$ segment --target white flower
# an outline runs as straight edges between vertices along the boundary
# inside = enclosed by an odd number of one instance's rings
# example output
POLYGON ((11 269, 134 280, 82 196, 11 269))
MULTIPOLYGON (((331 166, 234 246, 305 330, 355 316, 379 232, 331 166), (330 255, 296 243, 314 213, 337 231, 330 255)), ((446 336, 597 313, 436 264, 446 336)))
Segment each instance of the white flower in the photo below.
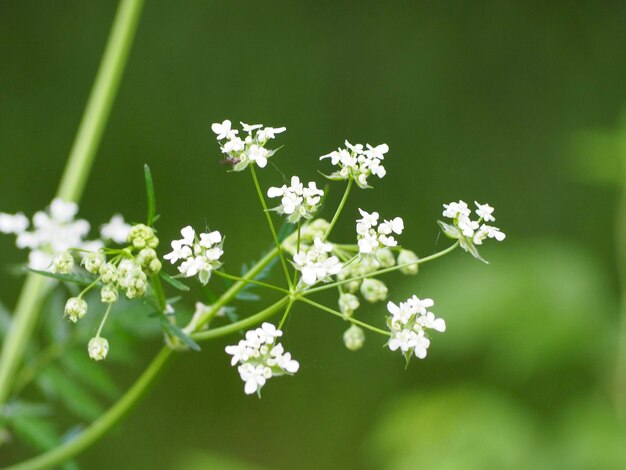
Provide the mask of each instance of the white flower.
POLYGON ((105 338, 99 337, 93 337, 88 344, 88 351, 90 358, 96 361, 104 360, 108 353, 109 347, 108 342, 105 338))
POLYGON ((475 212, 478 216, 486 222, 491 222, 495 221, 495 219, 492 214, 493 214, 494 208, 487 204, 482 205, 475 201, 475 204, 477 208, 475 212))
POLYGON ((401 234, 404 229, 403 219, 399 217, 389 220, 385 220, 378 225, 379 214, 377 212, 369 213, 359 208, 362 218, 356 221, 357 242, 359 249, 359 253, 365 255, 376 254, 379 248, 386 247, 393 247, 397 246, 397 242, 392 234, 401 234))
POLYGON ((338 274, 341 270, 343 266, 336 256, 329 256, 333 249, 332 243, 323 243, 320 237, 316 237, 314 241, 314 245, 307 248, 302 246, 300 251, 294 254, 293 259, 297 270, 301 271, 302 277, 302 282, 310 286, 320 281, 325 282, 329 281, 331 276, 338 274))
POLYGON ((72 202, 67 202, 57 198, 53 200, 47 210, 35 213, 32 219, 32 229, 28 231, 28 221, 23 214, 10 215, 6 214, 0 214, 0 232, 7 233, 13 233, 17 235, 16 244, 18 248, 32 250, 29 254, 29 266, 33 269, 44 270, 51 267, 52 261, 55 256, 70 249, 91 250, 95 245, 98 249, 101 245, 100 241, 89 242, 84 240, 90 229, 90 224, 85 220, 73 220, 78 210, 78 206, 72 202))
POLYGON ((275 134, 278 134, 283 132, 287 129, 285 127, 275 128, 269 127, 267 127, 258 132, 257 137, 259 141, 263 142, 275 138, 275 134))
POLYGON ((246 332, 245 339, 240 340, 237 345, 230 345, 225 348, 226 353, 232 356, 231 361, 232 366, 239 364, 238 369, 241 379, 245 383, 244 390, 246 394, 260 393, 267 380, 275 376, 290 375, 298 371, 299 363, 291 357, 291 353, 286 353, 282 345, 275 340, 282 335, 282 331, 278 330, 274 325, 266 322, 260 327, 246 332))
POLYGON ((227 155, 226 162, 233 164, 233 171, 243 171, 250 163, 254 163, 260 168, 264 168, 267 164, 268 160, 276 151, 265 148, 265 144, 270 140, 275 138, 276 134, 284 132, 287 129, 283 127, 276 128, 270 127, 265 127, 261 124, 250 125, 242 122, 243 131, 248 134, 243 139, 237 136, 238 130, 232 128, 232 124, 230 120, 226 120, 221 123, 216 123, 212 125, 212 130, 217 136, 218 141, 227 140, 220 146, 221 152, 227 155))
POLYGON ((27 217, 22 213, 18 213, 13 215, 5 213, 0 213, 0 233, 11 234, 18 234, 22 233, 26 231, 29 225, 29 221, 27 217))
POLYGON ((74 265, 74 259, 72 255, 68 252, 62 252, 55 256, 52 261, 52 266, 51 271, 54 273, 66 274, 70 273, 73 269, 74 265))
POLYGON ((281 205, 274 209, 280 214, 284 214, 288 215, 287 220, 291 223, 296 223, 302 218, 308 219, 312 218, 319 205, 324 194, 322 190, 318 189, 315 182, 309 182, 305 188, 297 176, 293 176, 290 182, 290 186, 284 185, 281 187, 269 187, 267 194, 269 198, 274 198, 281 197, 281 205))
POLYGON ((66 316, 71 322, 75 323, 86 315, 88 308, 86 301, 80 297, 72 297, 67 300, 65 307, 64 316, 66 316))
POLYGON ((124 217, 120 214, 115 214, 108 223, 101 226, 100 233, 103 240, 111 240, 118 244, 122 244, 128 241, 128 237, 132 227, 124 221, 124 217))
POLYGON ((217 139, 222 140, 225 138, 231 139, 237 135, 238 131, 231 128, 231 120, 225 120, 221 123, 216 123, 212 124, 211 128, 214 133, 217 134, 217 139))
POLYGON ((393 351, 400 349, 404 354, 407 360, 413 355, 421 359, 426 357, 430 341, 426 334, 427 328, 443 333, 447 328, 444 320, 436 317, 433 313, 427 310, 434 305, 433 299, 423 299, 413 296, 404 302, 397 304, 388 301, 387 308, 391 315, 387 322, 391 332, 391 336, 387 346, 393 351))
POLYGON ((360 188, 369 188, 367 178, 372 174, 382 179, 386 175, 386 171, 381 162, 384 158, 384 154, 388 152, 389 148, 385 143, 372 148, 368 143, 365 151, 362 144, 350 144, 346 139, 345 143, 346 149, 339 148, 339 149, 321 157, 320 160, 328 158, 331 160, 331 164, 340 168, 330 175, 328 179, 337 180, 353 179, 360 188))
POLYGON ((181 230, 182 239, 171 241, 172 251, 162 257, 174 264, 182 260, 178 268, 179 272, 186 277, 192 277, 198 275, 200 282, 206 285, 208 282, 214 269, 218 269, 221 265, 220 259, 223 254, 222 244, 223 238, 220 232, 216 231, 197 235, 195 231, 190 225, 181 230))

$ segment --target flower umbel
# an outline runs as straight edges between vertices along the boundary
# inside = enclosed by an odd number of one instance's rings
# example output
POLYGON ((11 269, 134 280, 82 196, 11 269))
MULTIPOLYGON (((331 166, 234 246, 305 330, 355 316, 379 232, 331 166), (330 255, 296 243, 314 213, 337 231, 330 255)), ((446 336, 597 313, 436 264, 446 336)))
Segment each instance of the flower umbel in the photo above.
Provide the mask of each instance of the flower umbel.
POLYGON ((221 265, 220 259, 223 253, 222 245, 223 241, 221 233, 217 231, 196 235, 195 231, 190 225, 181 230, 182 239, 171 241, 172 252, 162 257, 168 260, 173 264, 182 261, 178 268, 180 273, 187 277, 192 277, 197 275, 201 283, 206 285, 208 282, 214 269, 218 269, 221 265))
POLYGON ((368 144, 365 149, 361 144, 352 145, 347 140, 345 141, 346 149, 341 148, 321 157, 320 160, 330 158, 331 164, 339 167, 339 169, 327 177, 332 180, 342 180, 353 179, 360 188, 370 188, 367 180, 370 175, 374 175, 382 178, 386 175, 386 171, 384 167, 381 163, 389 149, 388 144, 383 144, 373 147, 368 144))
POLYGON ((260 124, 252 125, 241 123, 243 130, 247 135, 242 138, 238 136, 239 131, 232 128, 232 124, 230 120, 226 120, 221 123, 214 123, 211 127, 221 145, 220 149, 226 156, 226 162, 233 164, 233 171, 243 171, 249 164, 254 163, 260 168, 264 168, 267 164, 268 160, 278 150, 269 150, 265 148, 266 143, 270 140, 274 139, 276 135, 285 131, 285 127, 276 128, 270 127, 264 127, 260 124))
POLYGON ((245 382, 244 390, 246 394, 252 394, 256 392, 260 396, 261 389, 270 378, 283 375, 291 375, 298 371, 299 363, 291 358, 291 353, 285 352, 281 343, 276 343, 276 339, 282 335, 282 331, 277 329, 274 325, 264 322, 261 327, 247 332, 244 339, 240 340, 238 344, 225 347, 226 353, 232 356, 231 365, 239 365, 238 369, 241 379, 245 382))
POLYGON ((324 194, 322 190, 318 189, 315 182, 309 182, 306 187, 302 184, 297 176, 292 176, 290 186, 284 185, 281 187, 270 187, 267 193, 269 198, 281 197, 281 205, 275 208, 278 213, 287 215, 288 222, 292 223, 296 223, 301 219, 311 219, 318 207, 324 194))

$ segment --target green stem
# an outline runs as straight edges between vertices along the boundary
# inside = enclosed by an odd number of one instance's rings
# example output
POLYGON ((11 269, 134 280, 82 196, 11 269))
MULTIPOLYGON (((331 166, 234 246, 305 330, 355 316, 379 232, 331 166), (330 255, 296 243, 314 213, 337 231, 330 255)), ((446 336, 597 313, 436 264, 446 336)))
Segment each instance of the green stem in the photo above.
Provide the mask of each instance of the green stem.
POLYGON ((363 327, 377 333, 381 334, 385 336, 390 336, 390 332, 378 328, 364 322, 358 320, 351 317, 347 317, 340 312, 325 306, 309 299, 305 297, 299 297, 296 299, 306 303, 321 310, 339 317, 352 323, 363 327))
POLYGON ((213 272, 217 275, 226 279, 245 282, 247 284, 252 284, 267 288, 269 289, 278 291, 285 294, 289 294, 289 291, 280 287, 267 283, 250 279, 245 279, 241 277, 233 275, 228 274, 222 271, 217 271, 217 270, 213 272))
POLYGON ((278 329, 281 330, 284 324, 288 317, 295 300, 294 298, 290 298, 289 303, 288 303, 282 318, 279 324, 278 329))
POLYGON ((458 240, 456 243, 441 251, 412 263, 407 263, 379 270, 366 274, 349 278, 332 283, 323 285, 319 287, 306 290, 305 293, 309 294, 325 290, 360 279, 369 278, 384 274, 399 270, 406 267, 422 264, 439 258, 451 252, 459 246, 458 240))
POLYGON ((257 177, 254 164, 251 164, 250 167, 252 176, 257 193, 262 205, 263 211, 265 215, 273 237, 283 268, 286 280, 291 290, 292 286, 293 287, 286 262, 281 245, 281 243, 278 238, 277 233, 270 214, 262 191, 257 177))
POLYGON ((278 311, 289 301, 289 297, 283 297, 283 298, 256 314, 229 325, 195 333, 191 335, 191 338, 196 341, 203 341, 227 335, 258 324, 262 321, 267 319, 273 315, 278 311))
POLYGON ((113 305, 111 302, 110 304, 108 304, 107 308, 98 328, 97 332, 95 336, 100 338, 100 335, 105 324, 107 320, 113 305))
MULTIPOLYGON (((145 394, 154 382, 174 351, 168 348, 163 348, 133 385, 110 409, 72 440, 48 452, 9 468, 13 470, 40 469, 53 467, 71 458, 89 447, 101 438, 126 415, 145 394)), ((192 334, 192 339, 200 341, 227 335, 256 324, 268 318, 282 308, 288 302, 289 297, 285 297, 256 314, 232 324, 210 330, 192 334)), ((214 313, 236 295, 237 291, 244 287, 247 283, 242 281, 237 283, 218 300, 211 311, 199 320, 196 327, 198 329, 211 318, 214 313)), ((261 270, 277 255, 274 249, 255 265, 244 277, 256 275, 261 270)))
POLYGON ((50 468, 58 465, 78 454, 93 444, 115 425, 132 409, 148 390, 172 355, 172 350, 168 348, 162 348, 158 354, 139 378, 133 385, 110 409, 74 438, 54 449, 29 460, 20 463, 8 468, 12 470, 29 470, 50 468))
POLYGON ((616 362, 614 374, 614 399, 618 415, 622 420, 626 420, 626 304, 626 145, 625 143, 624 154, 624 183, 622 188, 622 192, 618 201, 615 226, 615 249, 618 277, 620 297, 620 308, 621 312, 618 331, 618 341, 616 362))
POLYGON ((352 177, 348 181, 344 194, 337 209, 323 238, 323 241, 326 241, 331 232, 335 225, 345 205, 349 195, 353 182, 352 177))
MULTIPOLYGON (((111 109, 127 59, 143 4, 143 0, 121 0, 114 22, 92 90, 56 196, 69 201, 78 201, 82 194, 91 166, 111 109)), ((16 305, 15 314, 0 357, 0 406, 5 403, 10 394, 11 382, 22 359, 25 347, 29 340, 37 320, 49 282, 40 276, 29 274, 16 305)))

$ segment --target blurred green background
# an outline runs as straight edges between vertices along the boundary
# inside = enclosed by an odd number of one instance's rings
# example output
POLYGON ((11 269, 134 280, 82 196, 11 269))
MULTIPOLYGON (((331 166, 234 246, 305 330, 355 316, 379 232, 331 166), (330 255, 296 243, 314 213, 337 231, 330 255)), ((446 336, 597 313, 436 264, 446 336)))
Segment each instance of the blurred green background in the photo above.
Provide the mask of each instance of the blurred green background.
MULTIPOLYGON (((354 193, 335 238, 350 240, 357 207, 403 217, 407 226, 402 243, 424 256, 444 247, 435 222, 445 201, 487 201, 496 207, 497 224, 509 235, 504 243, 483 249, 489 267, 460 252, 422 269, 416 278, 391 277, 394 301, 414 293, 436 299, 436 313, 447 320, 448 332, 434 337, 427 361, 413 361, 406 372, 400 355, 383 350, 381 338, 373 336, 358 354, 346 351, 340 338, 346 325, 302 305, 291 315, 285 344, 303 366, 297 376, 269 382, 261 400, 243 395, 241 382, 222 350, 233 338, 204 344, 202 352, 182 354, 136 411, 109 436, 76 460, 83 468, 263 468, 298 469, 617 468, 626 468, 626 432, 615 411, 613 381, 619 312, 619 289, 614 258, 614 222, 620 182, 615 151, 620 137, 620 115, 626 99, 626 2, 491 2, 257 1, 220 2, 148 0, 123 82, 80 209, 95 227, 120 210, 130 220, 141 220, 145 210, 142 165, 149 162, 156 180, 161 240, 170 240, 181 226, 209 224, 226 234, 226 268, 233 273, 271 243, 247 174, 226 174, 209 124, 228 118, 289 128, 278 141, 286 146, 273 160, 283 173, 320 181, 318 157, 349 141, 390 144, 386 176, 373 190, 354 193)), ((33 213, 51 201, 87 97, 115 10, 114 1, 2 1, 0 11, 0 211, 33 213)), ((160 345, 157 339, 143 342, 134 366, 113 367, 120 386, 127 386, 160 345)), ((7 270, 1 274, 0 299, 12 308, 22 282, 7 270)), ((24 261, 26 254, 15 250, 11 236, 0 238, 1 260, 7 267, 24 261)), ((375 303, 359 311, 365 319, 380 323, 385 305, 375 303)), ((27 454, 24 447, 0 448, 0 464, 27 454)), ((270 167, 260 175, 265 186, 281 184, 282 174, 270 167)), ((329 206, 340 199, 342 187, 332 185, 329 206)), ((242 313, 252 313, 256 305, 244 304, 242 313)))

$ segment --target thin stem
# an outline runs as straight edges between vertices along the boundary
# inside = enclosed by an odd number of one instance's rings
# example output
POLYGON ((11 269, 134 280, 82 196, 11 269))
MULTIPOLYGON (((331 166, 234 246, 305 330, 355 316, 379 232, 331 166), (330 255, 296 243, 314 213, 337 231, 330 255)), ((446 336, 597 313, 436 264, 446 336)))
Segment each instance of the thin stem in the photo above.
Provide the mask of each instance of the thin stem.
POLYGON ((98 328, 96 335, 96 337, 100 337, 100 335, 105 324, 107 320, 113 304, 111 303, 109 304, 108 304, 107 308, 98 328))
POLYGON ((217 275, 226 279, 243 282, 247 284, 252 284, 267 288, 273 290, 278 291, 285 294, 289 294, 290 292, 284 288, 260 281, 252 279, 246 279, 242 277, 237 276, 225 273, 225 272, 217 270, 213 272, 217 275))
MULTIPOLYGON (((300 253, 301 235, 301 222, 299 219, 298 221, 297 236, 296 253, 300 253)), ((299 271, 294 269, 293 279, 292 282, 292 286, 296 286, 297 284, 297 279, 299 272, 299 271)))
POLYGON ((345 205, 349 195, 353 182, 352 177, 348 181, 344 194, 337 209, 323 238, 323 241, 326 241, 331 232, 335 225, 345 205))
POLYGON ((282 318, 279 324, 278 329, 281 330, 284 324, 288 317, 295 300, 294 298, 291 298, 288 303, 282 318))
MULTIPOLYGON (((70 201, 78 201, 82 194, 89 172, 112 106, 127 59, 143 4, 143 0, 122 0, 119 5, 113 25, 100 66, 67 163, 57 194, 61 198, 70 201)), ((6 402, 10 392, 12 379, 22 359, 25 347, 29 340, 37 320, 49 282, 40 276, 30 274, 27 278, 16 305, 14 317, 0 356, 0 406, 6 402)))
POLYGON ((614 399, 618 414, 622 420, 626 419, 626 304, 626 147, 624 150, 624 182, 622 188, 622 192, 618 201, 617 207, 615 227, 615 251, 620 293, 620 304, 621 316, 618 331, 618 342, 616 362, 614 374, 614 399))
POLYGON ((381 334, 385 336, 390 336, 390 332, 378 328, 364 322, 358 320, 351 317, 347 317, 340 312, 325 306, 316 302, 305 297, 298 297, 297 299, 328 313, 339 317, 352 323, 363 327, 377 333, 381 334))
POLYGON ((89 426, 72 439, 49 451, 36 457, 7 468, 13 470, 29 470, 49 468, 56 466, 71 458, 92 445, 123 418, 138 402, 150 388, 172 355, 172 349, 164 347, 160 351, 136 382, 132 386, 112 407, 89 426))
POLYGON ((161 280, 158 274, 156 274, 151 276, 151 281, 156 298, 157 302, 157 306, 161 313, 165 312, 167 307, 167 301, 161 280))
POLYGON ((231 334, 259 323, 264 320, 266 320, 282 308, 288 301, 289 298, 286 296, 258 313, 234 323, 221 327, 195 333, 191 335, 191 338, 196 341, 202 341, 231 334))
POLYGON ((305 291, 306 294, 309 294, 329 289, 339 285, 345 284, 357 280, 373 277, 395 271, 399 270, 406 267, 422 264, 439 258, 451 252, 459 246, 459 242, 458 241, 444 250, 424 258, 422 258, 415 262, 402 264, 372 272, 368 274, 361 275, 353 277, 327 284, 314 288, 305 291))
POLYGON ((270 214, 262 191, 257 177, 254 163, 250 167, 252 176, 256 190, 269 226, 282 264, 286 280, 291 290, 292 286, 293 287, 286 260, 285 260, 281 244, 278 238, 277 233, 270 214))

